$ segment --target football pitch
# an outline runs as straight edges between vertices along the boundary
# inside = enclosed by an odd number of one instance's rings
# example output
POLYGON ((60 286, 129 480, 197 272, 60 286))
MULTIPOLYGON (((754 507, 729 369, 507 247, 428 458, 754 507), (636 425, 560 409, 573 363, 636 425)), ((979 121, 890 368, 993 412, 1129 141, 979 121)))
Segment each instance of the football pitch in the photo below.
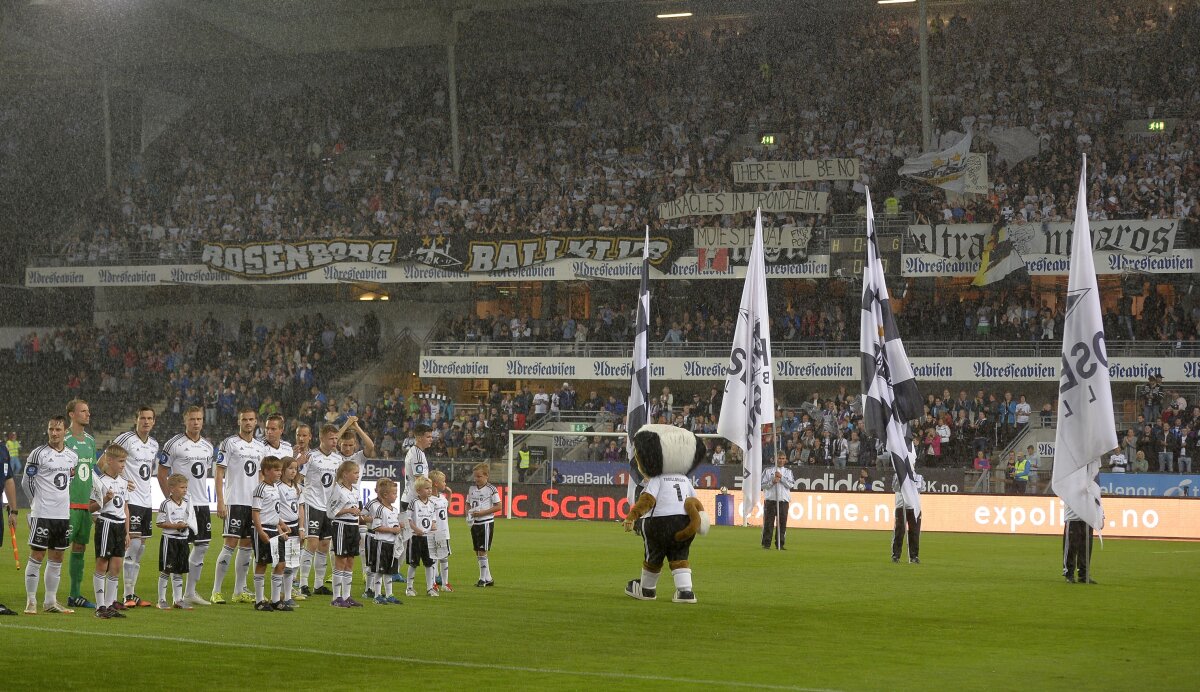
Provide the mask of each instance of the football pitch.
MULTIPOLYGON (((716 527, 692 546, 696 605, 672 604, 669 573, 660 579, 657 602, 638 602, 622 594, 625 582, 639 574, 642 542, 613 523, 542 520, 499 521, 492 556, 495 588, 476 588, 477 568, 464 522, 452 525, 451 594, 403 598, 405 605, 334 610, 323 596, 303 601, 295 613, 261 613, 246 605, 202 606, 191 612, 138 609, 123 620, 96 620, 90 612, 0 618, 5 689, 182 687, 196 690, 362 687, 445 689, 712 689, 881 690, 924 689, 1195 689, 1195 615, 1191 600, 1200 568, 1200 544, 1108 539, 1092 560, 1097 585, 1068 584, 1060 577, 1061 539, 1050 537, 925 533, 920 565, 890 562, 890 533, 789 530, 787 552, 762 550, 756 528, 716 527)), ((8 536, 0 553, 0 601, 20 611, 24 603, 22 573, 14 570, 8 536)), ((140 595, 154 601, 158 537, 144 556, 140 595)), ((207 596, 217 551, 211 549, 200 592, 207 596)), ((84 591, 91 599, 91 545, 84 591)), ((65 566, 59 600, 65 603, 68 587, 65 566)), ((356 562, 355 597, 363 590, 356 562)))

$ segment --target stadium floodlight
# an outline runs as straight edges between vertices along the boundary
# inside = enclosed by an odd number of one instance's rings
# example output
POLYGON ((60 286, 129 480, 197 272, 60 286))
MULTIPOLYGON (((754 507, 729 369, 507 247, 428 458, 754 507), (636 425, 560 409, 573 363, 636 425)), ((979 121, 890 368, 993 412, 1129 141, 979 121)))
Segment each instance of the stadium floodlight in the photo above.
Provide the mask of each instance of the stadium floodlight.
POLYGON ((877 4, 883 5, 898 4, 908 4, 916 2, 918 0, 877 0, 877 4))
POLYGON ((675 13, 665 13, 657 14, 656 17, 660 19, 683 18, 694 16, 692 12, 677 12, 675 13))

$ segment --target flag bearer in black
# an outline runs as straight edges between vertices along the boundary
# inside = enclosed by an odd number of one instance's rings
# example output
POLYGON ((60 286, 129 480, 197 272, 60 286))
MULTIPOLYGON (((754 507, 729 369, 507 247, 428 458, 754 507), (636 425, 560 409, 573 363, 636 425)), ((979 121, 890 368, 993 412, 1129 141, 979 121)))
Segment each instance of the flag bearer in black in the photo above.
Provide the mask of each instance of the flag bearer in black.
MULTIPOLYGON (((919 554, 920 527, 921 520, 913 508, 905 499, 901 491, 900 482, 897 476, 893 475, 893 485, 895 492, 895 521, 892 548, 892 561, 897 564, 900 560, 901 550, 903 546, 907 526, 909 562, 916 564, 920 563, 919 554)), ((921 486, 923 479, 919 476, 915 476, 914 481, 917 487, 921 486)))
POLYGON ((1063 568, 1063 575, 1068 583, 1080 583, 1093 584, 1097 583, 1090 576, 1090 561, 1093 535, 1091 527, 1064 503, 1064 530, 1063 549, 1064 553, 1063 568))

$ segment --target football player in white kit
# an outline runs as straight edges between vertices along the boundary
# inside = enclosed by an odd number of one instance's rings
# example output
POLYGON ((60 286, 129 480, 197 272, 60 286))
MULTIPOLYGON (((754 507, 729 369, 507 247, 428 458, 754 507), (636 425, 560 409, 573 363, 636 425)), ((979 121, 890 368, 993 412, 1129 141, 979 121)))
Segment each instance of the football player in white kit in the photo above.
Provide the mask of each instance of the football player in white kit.
POLYGON ((332 591, 323 585, 328 564, 333 528, 327 509, 328 496, 336 482, 336 473, 343 460, 336 448, 339 431, 332 423, 321 427, 318 449, 308 450, 308 461, 304 464, 302 502, 304 506, 305 523, 301 525, 301 533, 305 540, 301 555, 300 574, 301 593, 305 596, 314 595, 332 595, 332 591), (313 589, 308 586, 308 574, 313 571, 313 589))
POLYGON ((129 534, 123 564, 124 590, 124 604, 126 608, 141 607, 150 607, 154 604, 138 596, 136 588, 146 541, 152 536, 154 523, 154 512, 152 508, 151 479, 157 472, 159 453, 159 443, 150 435, 155 423, 155 411, 147 406, 141 406, 138 411, 134 431, 121 434, 113 441, 128 452, 124 469, 123 478, 132 484, 128 507, 130 522, 129 534))
POLYGON ((236 554, 234 591, 232 598, 233 602, 254 603, 254 595, 247 589, 246 580, 253 554, 251 545, 254 528, 252 512, 252 496, 259 482, 259 466, 266 453, 266 446, 254 437, 254 431, 257 426, 257 412, 251 407, 241 407, 238 413, 239 434, 226 438, 219 446, 214 474, 219 517, 225 518, 224 545, 218 558, 211 602, 215 604, 226 603, 221 590, 225 575, 236 554))
POLYGON ((48 442, 29 453, 22 477, 22 485, 27 497, 31 498, 29 544, 31 549, 25 571, 25 582, 27 597, 25 614, 37 614, 36 591, 43 559, 49 554, 45 575, 44 613, 74 613, 71 609, 58 604, 57 593, 61 575, 63 553, 69 547, 70 531, 70 503, 68 485, 73 471, 79 460, 77 454, 65 445, 66 417, 61 415, 50 417, 47 428, 48 442))
POLYGON ((432 443, 432 430, 428 425, 418 424, 413 428, 414 438, 414 444, 409 449, 406 455, 404 469, 404 481, 405 485, 400 505, 401 511, 407 511, 410 505, 416 498, 415 482, 417 478, 426 477, 429 472, 429 466, 425 451, 432 443))
POLYGON ((200 406, 191 405, 184 412, 184 433, 175 435, 162 447, 159 460, 158 477, 163 493, 169 496, 168 477, 177 474, 187 477, 188 483, 186 495, 194 514, 195 528, 189 526, 188 537, 191 548, 188 557, 188 577, 183 601, 190 605, 212 605, 209 601, 200 596, 196 590, 211 539, 211 514, 208 477, 213 465, 214 447, 211 442, 202 436, 204 412, 200 406))

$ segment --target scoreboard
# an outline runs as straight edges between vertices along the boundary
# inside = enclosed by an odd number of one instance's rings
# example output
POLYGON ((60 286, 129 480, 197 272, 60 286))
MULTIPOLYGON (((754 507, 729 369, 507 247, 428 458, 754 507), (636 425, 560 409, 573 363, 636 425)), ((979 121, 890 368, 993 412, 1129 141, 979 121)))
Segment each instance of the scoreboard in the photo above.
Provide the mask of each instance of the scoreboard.
MULTIPOLYGON (((861 276, 866 259, 866 236, 836 237, 830 239, 830 264, 831 276, 840 277, 861 276)), ((899 271, 901 258, 902 235, 891 235, 876 238, 885 275, 899 271)))

